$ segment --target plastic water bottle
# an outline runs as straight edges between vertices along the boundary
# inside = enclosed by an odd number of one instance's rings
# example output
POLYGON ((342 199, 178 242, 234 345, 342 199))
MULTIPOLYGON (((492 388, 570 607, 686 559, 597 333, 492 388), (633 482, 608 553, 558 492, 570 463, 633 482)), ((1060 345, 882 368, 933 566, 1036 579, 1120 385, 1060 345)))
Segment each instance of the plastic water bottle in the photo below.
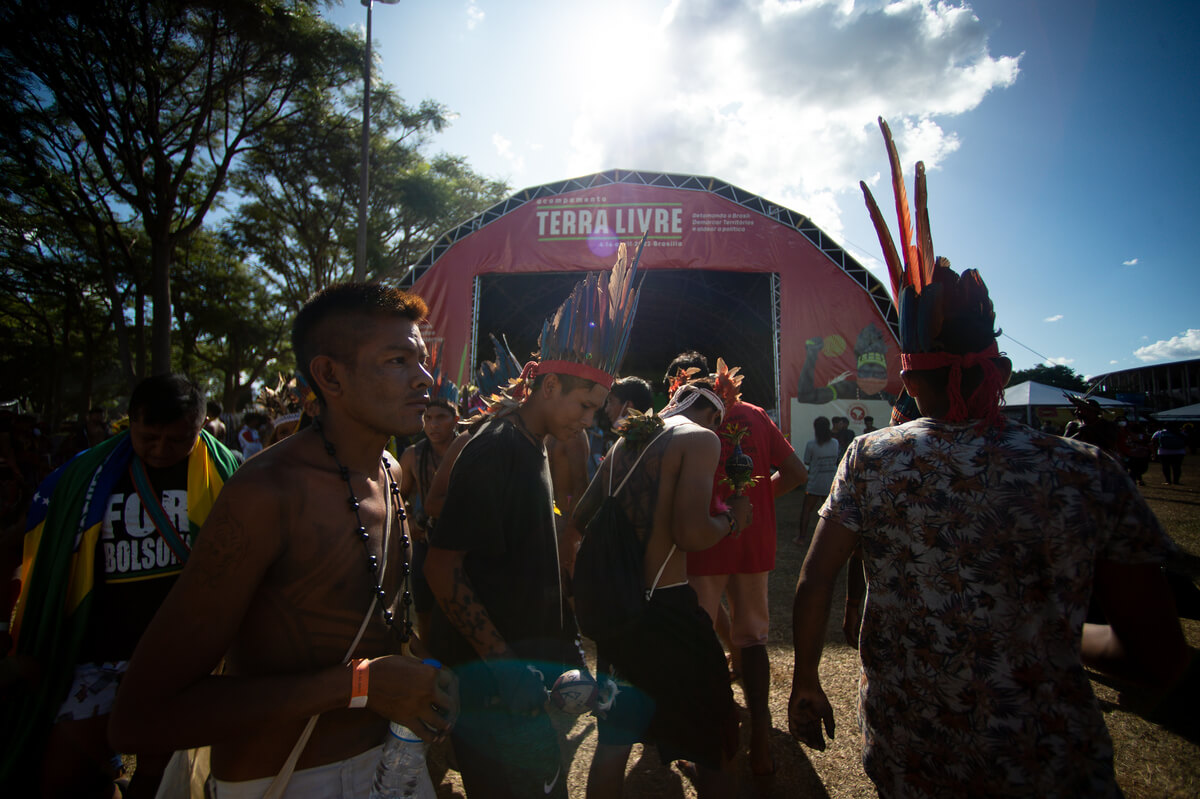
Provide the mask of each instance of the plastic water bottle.
POLYGON ((370 792, 369 799, 435 799, 435 793, 426 763, 427 744, 408 728, 392 721, 370 792))

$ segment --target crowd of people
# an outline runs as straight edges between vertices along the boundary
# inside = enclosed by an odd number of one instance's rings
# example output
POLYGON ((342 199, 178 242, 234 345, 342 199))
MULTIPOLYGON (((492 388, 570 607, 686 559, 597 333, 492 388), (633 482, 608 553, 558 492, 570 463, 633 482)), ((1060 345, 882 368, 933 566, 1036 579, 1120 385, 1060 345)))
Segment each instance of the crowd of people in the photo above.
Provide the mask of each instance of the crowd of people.
MULTIPOLYGON (((882 797, 1118 796, 1110 740, 1084 665, 1167 692, 1182 680, 1190 658, 1160 565, 1176 550, 1123 467, 1085 436, 1106 434, 1096 423, 1069 439, 1002 418, 999 397, 1012 365, 996 348, 995 315, 982 278, 942 260, 889 264, 901 313, 902 395, 890 426, 853 436, 844 417, 816 419, 813 439, 798 455, 764 409, 741 397, 738 369, 689 350, 664 367, 668 404, 655 413, 649 382, 618 376, 636 303, 636 263, 621 245, 612 281, 582 280, 544 329, 538 354, 496 391, 460 404, 437 375, 419 326, 429 311, 421 297, 379 284, 345 283, 319 292, 294 318, 291 341, 300 373, 288 408, 226 416, 183 374, 148 377, 131 392, 126 430, 91 441, 55 471, 23 462, 40 481, 23 522, 24 550, 2 677, 0 783, 22 796, 150 796, 196 778, 211 797, 367 797, 392 721, 430 742, 447 742, 469 799, 568 795, 566 754, 551 713, 558 677, 575 672, 594 687, 579 710, 596 714, 599 735, 586 786, 592 799, 621 796, 632 745, 655 745, 664 763, 684 763, 702 797, 736 796, 739 729, 730 676, 742 682, 750 721, 748 768, 757 780, 772 780, 768 575, 775 568, 776 498, 803 486, 802 528, 817 520, 793 599, 794 669, 786 723, 796 741, 820 750, 836 725, 819 669, 835 581, 848 562, 853 576, 845 629, 862 656, 859 718, 864 768, 882 797), (1093 596, 1104 609, 1104 623, 1084 623, 1093 596), (125 779, 120 752, 138 757, 132 779, 125 779)), ((1146 445, 1171 458, 1177 442, 1162 435, 1146 445)), ((411 795, 431 796, 428 774, 410 784, 411 795)))

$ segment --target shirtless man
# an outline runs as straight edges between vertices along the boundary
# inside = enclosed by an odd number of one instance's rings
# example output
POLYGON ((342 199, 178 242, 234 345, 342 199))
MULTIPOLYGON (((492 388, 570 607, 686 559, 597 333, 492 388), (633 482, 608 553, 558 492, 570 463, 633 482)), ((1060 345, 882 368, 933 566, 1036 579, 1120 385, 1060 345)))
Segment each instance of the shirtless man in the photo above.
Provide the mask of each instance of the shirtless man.
POLYGON ((413 546, 412 575, 414 608, 417 614, 418 636, 427 642, 431 614, 435 601, 422 572, 428 549, 428 532, 430 517, 426 509, 426 502, 433 479, 456 437, 459 414, 457 403, 445 398, 433 398, 423 416, 424 439, 403 451, 399 460, 402 473, 401 492, 411 512, 413 546))
POLYGON ((431 740, 447 734, 456 703, 449 693, 452 676, 420 661, 425 649, 415 637, 405 646, 409 624, 404 572, 409 555, 402 514, 394 512, 392 495, 399 492, 397 465, 383 453, 388 437, 419 431, 431 378, 424 366, 428 353, 417 326, 428 309, 419 297, 374 284, 345 284, 322 291, 301 310, 293 325, 292 341, 300 371, 322 401, 319 422, 260 454, 226 485, 177 584, 148 629, 132 659, 110 726, 110 740, 137 750, 172 750, 211 744, 216 795, 261 796, 293 750, 311 716, 321 716, 300 756, 286 795, 342 796, 366 796, 390 719, 431 740), (224 657, 224 673, 211 674, 224 657))
POLYGON ((220 442, 224 443, 226 435, 226 425, 220 417, 223 412, 223 408, 220 403, 213 400, 207 400, 205 419, 203 427, 220 442))
POLYGON ((616 639, 597 641, 598 655, 612 665, 618 688, 614 703, 599 724, 599 740, 588 777, 588 798, 619 797, 632 742, 656 742, 664 762, 682 758, 696 763, 700 796, 731 796, 735 792, 729 766, 737 744, 737 722, 723 649, 687 580, 687 552, 707 549, 752 523, 750 501, 744 496, 732 498, 730 511, 709 516, 713 481, 722 448, 717 434, 725 410, 707 378, 681 387, 663 413, 665 430, 640 453, 621 441, 611 451, 579 503, 573 522, 583 530, 609 494, 611 470, 613 490, 630 474, 616 498, 645 545, 644 582, 652 592, 651 601, 636 626, 616 639))

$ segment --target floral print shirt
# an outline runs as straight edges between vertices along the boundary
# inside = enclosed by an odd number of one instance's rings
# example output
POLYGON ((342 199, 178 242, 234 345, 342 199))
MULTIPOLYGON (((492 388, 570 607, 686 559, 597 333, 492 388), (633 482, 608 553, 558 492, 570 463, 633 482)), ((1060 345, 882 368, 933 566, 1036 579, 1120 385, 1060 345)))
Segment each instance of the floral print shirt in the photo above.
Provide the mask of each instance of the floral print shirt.
POLYGON ((956 424, 920 419, 856 438, 848 449, 821 514, 859 534, 870 587, 859 640, 862 663, 859 710, 865 769, 883 796, 1120 796, 1113 775, 1111 742, 1080 658, 1080 640, 1098 558, 1132 564, 1163 561, 1175 547, 1122 468, 1100 449, 1011 422, 980 434, 973 423, 956 424))

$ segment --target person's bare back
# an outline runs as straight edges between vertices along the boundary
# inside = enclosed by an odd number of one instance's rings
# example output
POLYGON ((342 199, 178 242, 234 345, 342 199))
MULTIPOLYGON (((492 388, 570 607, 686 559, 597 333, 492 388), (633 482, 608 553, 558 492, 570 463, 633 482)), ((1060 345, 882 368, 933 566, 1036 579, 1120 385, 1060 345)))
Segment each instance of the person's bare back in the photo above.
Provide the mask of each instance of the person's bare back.
POLYGON ((724 410, 706 399, 682 405, 682 409, 664 420, 664 430, 640 452, 623 439, 609 453, 579 504, 573 522, 583 530, 611 492, 644 546, 643 582, 653 592, 643 614, 619 636, 597 642, 598 655, 641 693, 655 698, 656 709, 642 718, 617 696, 611 721, 601 721, 600 743, 589 774, 588 797, 597 799, 620 796, 630 745, 623 735, 620 743, 609 742, 606 724, 641 730, 637 740, 659 744, 660 755, 697 760, 700 796, 727 796, 733 790, 727 759, 736 738, 736 719, 722 650, 687 581, 686 552, 706 549, 752 522, 750 503, 745 496, 732 498, 731 510, 710 516, 713 480, 722 447, 714 430, 720 425, 724 410), (690 684, 665 690, 661 675, 679 673, 672 668, 688 671, 690 684), (712 706, 712 714, 692 715, 696 708, 712 706))

